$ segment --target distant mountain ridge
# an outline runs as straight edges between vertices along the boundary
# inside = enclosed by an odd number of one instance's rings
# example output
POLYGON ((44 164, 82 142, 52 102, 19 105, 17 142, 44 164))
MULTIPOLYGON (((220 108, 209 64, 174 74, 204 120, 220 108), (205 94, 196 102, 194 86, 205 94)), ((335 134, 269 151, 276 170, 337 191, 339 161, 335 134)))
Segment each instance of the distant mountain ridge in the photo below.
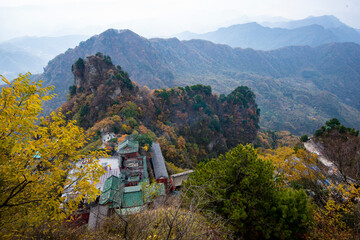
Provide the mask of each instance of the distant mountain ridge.
POLYGON ((307 26, 316 24, 321 26, 327 29, 331 28, 335 28, 347 26, 339 20, 339 19, 332 15, 325 15, 323 16, 319 16, 317 17, 311 16, 304 19, 298 20, 289 21, 279 24, 278 28, 279 27, 292 29, 307 26))
POLYGON ((154 89, 178 86, 193 85, 199 83, 213 86, 214 90, 220 93, 228 93, 240 85, 250 86, 256 94, 258 103, 261 110, 261 125, 274 130, 287 130, 296 134, 308 133, 319 127, 325 120, 336 117, 349 126, 359 128, 360 110, 359 94, 360 90, 360 46, 353 43, 338 43, 323 45, 315 48, 307 47, 288 47, 271 51, 257 51, 250 49, 231 48, 225 45, 216 44, 202 40, 180 41, 176 38, 166 39, 146 39, 129 30, 118 30, 110 29, 83 42, 77 47, 69 50, 50 61, 43 74, 35 78, 44 80, 46 85, 55 85, 58 95, 51 108, 54 109, 63 103, 69 87, 73 81, 71 66, 77 59, 100 52, 110 56, 114 64, 118 64, 129 73, 132 80, 154 89))
POLYGON ((47 63, 41 58, 21 49, 14 47, 9 48, 9 47, 4 48, 0 45, 0 73, 6 77, 10 80, 16 77, 19 73, 23 73, 31 71, 33 73, 39 73, 43 70, 43 66, 47 63))
POLYGON ((68 36, 52 37, 24 37, 16 38, 6 41, 0 43, 0 73, 11 79, 15 77, 20 73, 24 73, 29 71, 32 73, 41 73, 49 61, 57 55, 65 51, 69 48, 78 45, 80 41, 88 39, 83 35, 66 35, 68 36))
POLYGON ((292 21, 270 24, 267 26, 263 26, 255 22, 235 25, 218 29, 218 30, 202 34, 199 34, 188 32, 181 33, 175 36, 182 40, 199 39, 206 40, 221 44, 226 44, 232 47, 251 48, 259 50, 272 50, 288 46, 318 46, 324 44, 336 42, 351 42, 360 43, 360 35, 359 31, 348 26, 339 21, 335 16, 322 16, 320 17, 311 17, 301 20, 292 21))

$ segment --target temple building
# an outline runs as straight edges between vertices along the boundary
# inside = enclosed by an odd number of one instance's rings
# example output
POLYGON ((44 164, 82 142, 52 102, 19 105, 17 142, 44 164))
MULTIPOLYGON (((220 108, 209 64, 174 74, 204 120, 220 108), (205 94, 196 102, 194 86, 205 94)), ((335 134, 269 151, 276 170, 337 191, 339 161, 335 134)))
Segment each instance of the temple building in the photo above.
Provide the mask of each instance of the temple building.
POLYGON ((107 168, 107 173, 101 178, 99 187, 102 191, 99 201, 99 205, 95 206, 90 212, 89 225, 92 228, 97 226, 100 218, 100 213, 104 216, 109 216, 115 211, 120 214, 125 215, 139 212, 147 208, 154 196, 149 195, 155 193, 156 197, 165 195, 165 190, 167 183, 168 176, 164 160, 162 156, 160 147, 157 143, 153 143, 156 153, 153 152, 153 171, 156 177, 157 183, 150 185, 149 175, 148 171, 152 171, 147 164, 147 157, 140 155, 138 142, 127 139, 119 144, 117 150, 117 156, 102 160, 103 165, 108 162, 112 164, 108 166, 103 166, 107 168), (115 158, 117 161, 117 166, 115 170, 114 165, 115 158), (106 180, 102 182, 103 179, 106 175, 106 180))
POLYGON ((139 152, 139 142, 127 139, 118 144, 117 151, 114 156, 107 158, 100 158, 100 164, 102 164, 106 172, 101 178, 97 186, 102 192, 97 203, 91 205, 88 223, 89 228, 95 228, 101 225, 103 219, 115 213, 122 215, 133 214, 145 210, 158 196, 164 196, 172 190, 178 189, 192 171, 172 175, 169 177, 159 143, 152 142, 151 152, 147 153, 148 156, 142 156, 139 152), (149 172, 153 179, 153 184, 150 184, 149 172))

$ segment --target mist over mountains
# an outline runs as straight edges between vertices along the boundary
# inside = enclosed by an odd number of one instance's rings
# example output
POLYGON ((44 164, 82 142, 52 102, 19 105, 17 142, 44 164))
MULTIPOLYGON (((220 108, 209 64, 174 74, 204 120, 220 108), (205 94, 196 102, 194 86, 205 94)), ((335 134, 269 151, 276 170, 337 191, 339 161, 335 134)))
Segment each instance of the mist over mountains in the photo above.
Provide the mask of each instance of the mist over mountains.
POLYGON ((88 38, 87 36, 81 35, 67 35, 69 36, 53 37, 24 37, 16 38, 0 43, 0 72, 10 79, 15 78, 20 73, 30 72, 33 73, 39 73, 43 72, 43 68, 47 65, 48 61, 69 48, 78 45, 79 42, 88 38))
POLYGON ((75 48, 69 50, 50 61, 43 74, 35 78, 44 80, 46 85, 55 85, 58 96, 52 104, 52 110, 60 106, 73 82, 71 66, 77 59, 101 52, 111 57, 114 64, 118 64, 129 73, 131 80, 135 81, 152 89, 191 85, 199 83, 212 86, 217 93, 228 93, 240 85, 250 86, 256 94, 258 104, 261 111, 261 118, 260 125, 276 130, 288 130, 293 133, 298 134, 308 133, 313 131, 329 118, 336 117, 349 126, 359 128, 360 110, 359 92, 360 84, 360 46, 354 43, 334 43, 312 48, 308 46, 294 47, 288 47, 271 51, 258 51, 250 49, 233 48, 203 40, 180 41, 176 38, 166 39, 146 39, 129 30, 118 30, 110 29, 101 34, 92 37, 75 48))
POLYGON ((360 128, 360 102, 359 98, 360 84, 360 32, 342 23, 335 16, 322 16, 320 17, 310 17, 302 20, 265 23, 249 23, 235 25, 204 34, 184 33, 178 36, 183 39, 191 39, 181 41, 176 38, 163 39, 159 38, 147 39, 129 30, 118 30, 110 29, 83 42, 85 36, 76 35, 53 38, 49 37, 23 37, 0 43, 0 73, 11 79, 21 72, 44 73, 34 76, 34 79, 43 79, 46 85, 55 85, 58 96, 47 106, 47 112, 54 110, 66 100, 66 95, 73 81, 71 66, 79 57, 83 58, 100 52, 111 57, 114 64, 119 65, 130 74, 130 79, 153 89, 199 84, 211 85, 214 90, 220 94, 228 94, 240 85, 250 86, 256 94, 261 113, 260 125, 272 130, 287 130, 295 134, 311 133, 327 120, 336 117, 347 126, 360 128))
MULTIPOLYGON (((328 43, 337 42, 351 42, 360 43, 360 31, 346 25, 333 16, 322 16, 318 17, 309 17, 305 19, 291 21, 280 18, 271 18, 271 22, 263 22, 259 23, 253 22, 221 28, 216 31, 203 34, 199 34, 188 32, 182 33, 174 36, 182 40, 199 39, 208 40, 217 43, 226 44, 232 47, 251 48, 259 50, 272 50, 283 47, 290 46, 317 46, 328 43)), ((0 69, 1 73, 10 79, 15 78, 18 74, 30 71, 32 73, 41 73, 48 62, 57 55, 64 52, 69 48, 73 48, 89 37, 82 35, 69 35, 60 37, 22 37, 13 39, 0 43, 0 69)))
POLYGON ((262 25, 270 27, 277 27, 291 29, 317 24, 327 29, 333 29, 341 27, 348 27, 346 24, 342 23, 339 19, 332 15, 325 15, 323 16, 319 16, 315 17, 311 16, 304 19, 287 21, 281 21, 277 22, 269 23, 269 25, 263 24, 262 25))
POLYGON ((342 23, 335 16, 323 16, 319 17, 311 17, 301 20, 272 23, 261 25, 255 22, 235 25, 218 29, 218 30, 202 34, 198 34, 189 32, 184 32, 174 36, 182 40, 199 39, 211 41, 215 43, 225 44, 232 47, 251 48, 259 50, 271 50, 288 46, 318 46, 324 44, 336 42, 351 42, 360 43, 360 32, 342 23))

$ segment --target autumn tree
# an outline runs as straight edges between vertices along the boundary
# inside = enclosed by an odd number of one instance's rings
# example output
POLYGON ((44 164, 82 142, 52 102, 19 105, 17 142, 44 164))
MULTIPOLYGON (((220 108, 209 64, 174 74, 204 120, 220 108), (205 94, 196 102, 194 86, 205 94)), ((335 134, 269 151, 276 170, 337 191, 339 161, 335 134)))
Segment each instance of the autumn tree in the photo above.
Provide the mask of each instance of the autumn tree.
POLYGON ((337 185, 331 184, 328 188, 329 197, 325 206, 314 211, 315 225, 309 236, 310 239, 327 239, 346 240, 359 239, 360 235, 360 209, 358 200, 360 196, 360 190, 358 186, 351 184, 350 185, 341 183, 337 185))
POLYGON ((334 163, 338 169, 343 179, 342 180, 348 183, 355 182, 358 184, 360 183, 360 140, 359 131, 355 131, 355 129, 348 128, 344 126, 341 126, 339 120, 334 118, 326 122, 326 126, 324 126, 319 129, 315 133, 314 141, 322 146, 322 153, 326 158, 334 163))
POLYGON ((103 170, 96 160, 100 153, 96 152, 85 153, 80 151, 86 142, 87 138, 83 130, 77 126, 75 121, 66 121, 61 113, 52 113, 48 118, 40 118, 39 115, 42 111, 42 103, 54 97, 48 94, 52 87, 42 88, 41 83, 31 81, 28 74, 17 77, 12 83, 2 76, 2 80, 7 84, 2 89, 0 95, 0 216, 0 232, 3 237, 8 238, 18 237, 41 225, 47 224, 51 226, 52 222, 62 220, 74 213, 81 201, 92 201, 99 192, 95 186, 97 180, 103 174, 103 170))
POLYGON ((360 233, 360 207, 359 203, 360 195, 360 189, 359 185, 360 179, 360 142, 359 131, 341 125, 339 120, 334 118, 326 122, 326 125, 322 127, 315 132, 313 140, 321 150, 321 154, 329 160, 334 163, 338 171, 335 171, 336 177, 332 176, 335 181, 328 186, 324 187, 328 195, 326 204, 315 212, 316 228, 311 235, 311 239, 359 239, 360 233))
MULTIPOLYGON (((327 179, 327 171, 323 172, 318 164, 316 155, 308 152, 302 149, 295 149, 286 147, 282 147, 274 150, 268 150, 262 151, 260 157, 266 160, 271 160, 275 166, 277 175, 285 180, 284 184, 292 187, 305 189, 314 202, 317 206, 313 212, 315 222, 314 227, 309 233, 309 239, 358 239, 358 234, 360 227, 358 219, 360 215, 358 199, 360 191, 359 187, 354 184, 341 183, 336 185, 327 179)), ((329 121, 329 123, 336 123, 336 121, 329 121)))
POLYGON ((258 149, 259 157, 267 161, 271 161, 275 167, 276 177, 283 180, 281 183, 285 186, 290 186, 299 189, 304 189, 307 193, 313 197, 313 202, 322 207, 326 204, 328 198, 326 189, 323 187, 326 177, 322 172, 318 165, 317 155, 309 152, 303 149, 292 148, 288 147, 281 147, 276 149, 270 149, 264 150, 258 149))
POLYGON ((270 161, 275 165, 276 169, 277 175, 282 175, 288 181, 298 181, 304 178, 308 178, 318 180, 319 178, 316 168, 317 168, 317 156, 302 149, 294 150, 294 148, 286 147, 282 147, 272 150, 266 150, 261 153, 260 157, 265 160, 270 161))

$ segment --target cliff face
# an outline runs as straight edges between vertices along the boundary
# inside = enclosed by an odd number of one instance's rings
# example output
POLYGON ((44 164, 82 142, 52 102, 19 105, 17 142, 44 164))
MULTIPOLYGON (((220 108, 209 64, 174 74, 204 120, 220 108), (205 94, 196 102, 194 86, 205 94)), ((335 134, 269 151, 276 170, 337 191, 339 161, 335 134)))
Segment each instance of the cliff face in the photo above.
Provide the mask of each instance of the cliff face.
POLYGON ((91 56, 87 58, 87 65, 80 57, 78 60, 73 66, 74 84, 77 88, 81 88, 90 89, 93 93, 98 88, 102 81, 102 80, 110 77, 116 73, 120 72, 112 65, 111 60, 107 61, 105 60, 108 58, 104 58, 100 53, 98 56, 91 56), (101 62, 98 58, 103 58, 101 62))
POLYGON ((137 83, 130 80, 128 74, 122 70, 120 66, 116 67, 112 64, 110 58, 101 54, 90 56, 83 60, 79 58, 72 67, 74 76, 74 85, 70 87, 70 92, 68 96, 68 101, 61 107, 64 113, 71 111, 68 117, 77 120, 82 127, 95 134, 100 132, 115 132, 119 137, 125 134, 129 134, 141 139, 145 145, 148 140, 160 142, 166 159, 182 166, 190 167, 202 159, 215 156, 226 151, 240 143, 248 143, 254 140, 258 129, 259 111, 255 102, 255 95, 250 89, 244 86, 238 87, 231 94, 218 96, 213 94, 210 86, 196 85, 192 86, 155 90, 151 92, 145 87, 139 87, 137 83))

